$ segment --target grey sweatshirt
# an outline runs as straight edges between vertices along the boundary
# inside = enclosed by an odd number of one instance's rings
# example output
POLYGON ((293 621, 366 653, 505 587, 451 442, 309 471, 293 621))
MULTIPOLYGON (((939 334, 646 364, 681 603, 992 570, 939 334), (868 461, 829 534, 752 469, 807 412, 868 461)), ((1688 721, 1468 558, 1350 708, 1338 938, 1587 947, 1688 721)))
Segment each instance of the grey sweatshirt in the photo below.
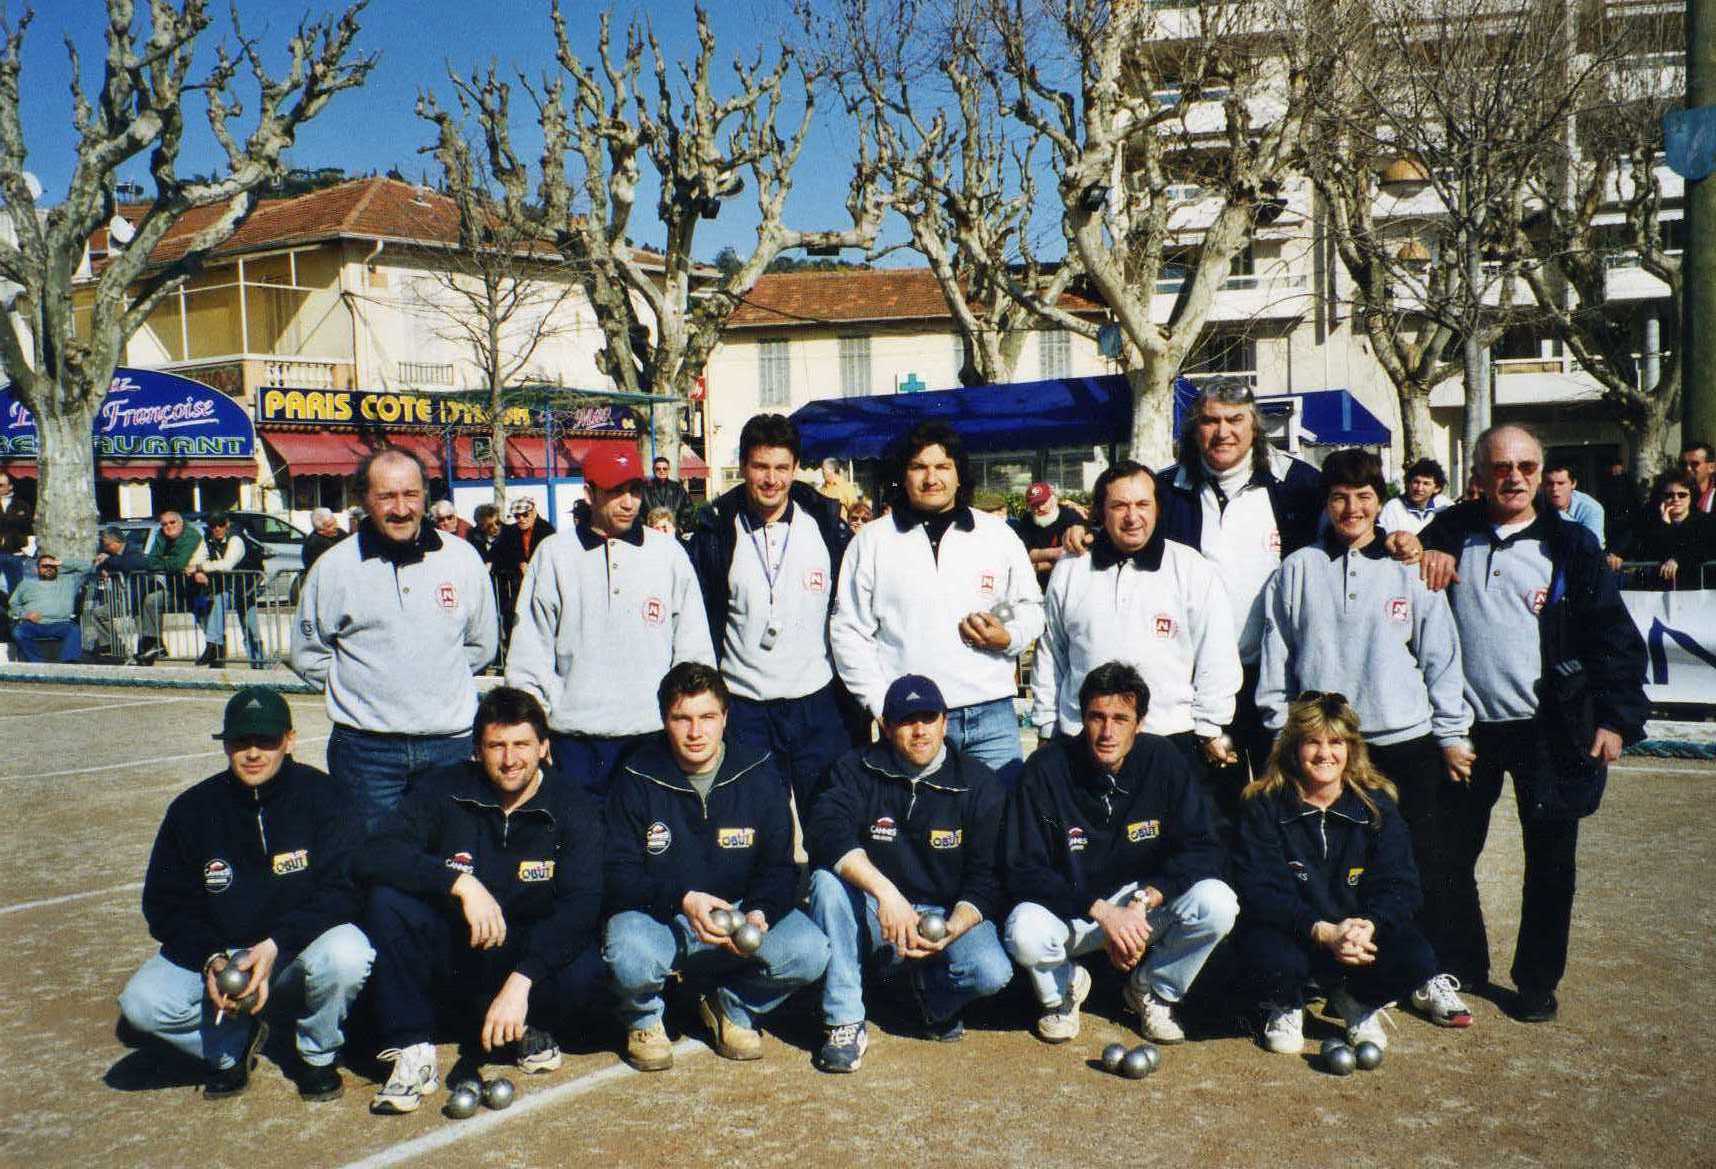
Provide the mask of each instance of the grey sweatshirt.
POLYGON ((381 542, 367 528, 327 550, 306 576, 293 628, 289 666, 310 684, 325 689, 328 715, 334 722, 365 731, 390 734, 447 735, 470 731, 478 700, 473 675, 493 660, 498 644, 496 609, 486 566, 468 541, 443 536, 425 524, 413 554, 397 563, 383 554, 381 542))
POLYGON ((1406 742, 1430 732, 1443 747, 1466 736, 1473 718, 1465 700, 1460 642, 1446 596, 1424 587, 1417 568, 1389 559, 1380 533, 1360 551, 1352 552, 1328 531, 1316 543, 1289 555, 1264 590, 1264 631, 1256 699, 1266 727, 1278 731, 1284 724, 1288 702, 1305 689, 1341 692, 1350 698, 1367 742, 1382 746, 1406 742))
POLYGON ((828 685, 833 675, 826 628, 834 583, 829 552, 815 518, 802 508, 791 508, 791 521, 751 527, 742 506, 733 519, 737 539, 728 578, 728 617, 723 636, 722 674, 735 695, 757 701, 805 697, 828 685), (772 622, 777 630, 771 640, 768 631, 772 622))
POLYGON ((1535 525, 1499 540, 1491 529, 1468 534, 1457 557, 1459 581, 1447 590, 1465 654, 1466 695, 1480 723, 1534 718, 1538 707, 1537 684, 1542 675, 1542 642, 1538 616, 1547 600, 1553 569, 1543 540, 1532 532, 1543 530, 1535 525))
POLYGON ((715 664, 706 615, 690 560, 675 538, 641 527, 620 539, 604 539, 582 524, 547 538, 529 564, 517 601, 516 620, 506 664, 506 684, 530 691, 543 705, 555 733, 613 737, 647 733, 661 729, 655 694, 665 672, 686 659, 715 664))

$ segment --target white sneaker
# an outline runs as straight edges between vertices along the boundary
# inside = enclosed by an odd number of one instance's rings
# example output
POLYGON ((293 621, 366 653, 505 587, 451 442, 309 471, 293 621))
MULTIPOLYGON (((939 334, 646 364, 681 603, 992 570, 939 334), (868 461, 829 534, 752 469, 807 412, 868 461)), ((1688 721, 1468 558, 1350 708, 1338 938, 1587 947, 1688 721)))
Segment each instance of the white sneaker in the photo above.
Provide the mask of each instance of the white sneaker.
POLYGON ((1270 1004, 1265 1009, 1267 1013, 1261 1040, 1262 1046, 1272 1052, 1282 1054, 1301 1054, 1304 1046, 1304 1012, 1302 1008, 1287 1008, 1270 1004))
POLYGON ((439 1083, 435 1046, 429 1043, 419 1043, 402 1048, 387 1049, 378 1053, 378 1058, 394 1060, 393 1069, 387 1082, 372 1101, 371 1111, 380 1114, 405 1114, 416 1110, 426 1096, 437 1090, 439 1083))
POLYGON ((1331 1011, 1339 1015, 1346 1025, 1346 1033, 1349 1044, 1354 1045, 1365 1042, 1374 1043, 1378 1048, 1386 1049, 1389 1043, 1384 1023, 1393 1025, 1386 1011, 1387 1004, 1371 1009, 1364 1008, 1353 999, 1342 986, 1329 995, 1328 1004, 1331 1011))
POLYGON ((1091 988, 1091 976, 1083 966, 1073 964, 1070 992, 1059 1005, 1045 1009, 1037 1023, 1037 1031, 1040 1038, 1049 1043, 1063 1043, 1077 1037, 1081 1030, 1080 1007, 1087 998, 1091 988))
POLYGON ((1448 974, 1437 974, 1412 993, 1410 1001, 1413 1008, 1438 1026, 1453 1028, 1468 1028, 1473 1022, 1470 1010, 1457 993, 1461 985, 1457 978, 1448 974))
POLYGON ((1128 980, 1122 995, 1126 1006, 1140 1016, 1140 1031, 1143 1037, 1158 1044, 1176 1044, 1184 1041, 1186 1035, 1173 1017, 1171 1005, 1158 997, 1146 987, 1133 980, 1128 980))

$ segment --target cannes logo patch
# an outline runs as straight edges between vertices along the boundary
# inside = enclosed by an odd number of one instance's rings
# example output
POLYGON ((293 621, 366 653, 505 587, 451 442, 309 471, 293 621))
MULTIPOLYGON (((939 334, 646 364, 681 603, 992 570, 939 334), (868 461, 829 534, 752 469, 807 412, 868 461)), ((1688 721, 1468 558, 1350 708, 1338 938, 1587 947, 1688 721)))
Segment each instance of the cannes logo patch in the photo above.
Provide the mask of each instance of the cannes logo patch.
POLYGON ((1134 843, 1159 837, 1160 833, 1160 821, 1153 819, 1127 824, 1126 831, 1128 841, 1134 843))
POLYGON ((308 851, 303 849, 276 854, 272 858, 272 872, 277 876, 306 871, 309 867, 308 851))
POLYGON ((539 883, 552 881, 555 871, 555 862, 551 860, 525 860, 518 863, 517 879, 522 883, 539 883))
POLYGON ((648 855, 657 856, 664 854, 672 844, 672 834, 670 829, 664 822, 656 821, 650 825, 646 831, 644 842, 648 855))
POLYGON ((932 849, 943 850, 949 850, 957 848, 961 845, 963 837, 962 830, 931 829, 929 836, 929 844, 932 849))
POLYGON ((891 842, 895 840, 897 835, 897 827, 893 817, 881 816, 873 823, 870 829, 871 838, 876 841, 891 842))
POLYGON ((459 851, 444 860, 445 867, 467 874, 474 874, 474 863, 472 855, 466 851, 459 851))
POLYGON ((1085 830, 1077 825, 1067 828, 1066 836, 1068 849, 1073 852, 1083 851, 1087 846, 1088 842, 1085 830))
POLYGON ((718 828, 717 833, 717 845, 723 849, 743 849, 753 847, 756 829, 750 827, 718 828))
POLYGON ((219 857, 207 861, 202 872, 206 891, 213 894, 222 893, 230 887, 234 879, 234 871, 230 863, 219 857))

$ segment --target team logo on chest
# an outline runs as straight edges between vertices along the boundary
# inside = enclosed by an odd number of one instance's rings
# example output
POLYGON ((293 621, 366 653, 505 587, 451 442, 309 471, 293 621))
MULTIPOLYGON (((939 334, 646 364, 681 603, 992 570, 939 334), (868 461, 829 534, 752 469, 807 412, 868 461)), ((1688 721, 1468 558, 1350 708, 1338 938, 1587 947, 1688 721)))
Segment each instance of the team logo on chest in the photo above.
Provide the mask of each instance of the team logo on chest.
POLYGON ((932 829, 929 835, 929 844, 932 849, 947 850, 958 848, 962 842, 963 835, 962 830, 932 829))
POLYGON ((1070 852, 1082 852, 1087 846, 1088 841, 1085 830, 1081 827, 1075 825, 1068 828, 1066 833, 1067 845, 1070 852))
POLYGON ((645 834, 645 846, 647 854, 657 856, 664 854, 671 847, 672 835, 670 828, 663 821, 656 821, 649 826, 645 834))
POLYGON ((986 597, 995 595, 998 575, 992 568, 980 571, 978 578, 978 592, 986 597))
POLYGON ((644 600, 641 611, 643 619, 648 626, 661 626, 666 621, 666 605, 662 598, 652 595, 644 600))
POLYGON ((1160 834, 1160 821, 1152 819, 1128 824, 1126 828, 1128 842, 1136 843, 1157 838, 1160 834))
POLYGON ((1171 615, 1166 613, 1159 613, 1154 617, 1153 628, 1155 637, 1159 639, 1171 639, 1176 633, 1176 623, 1171 615))
POLYGON ((723 849, 745 849, 754 846, 755 829, 751 827, 734 827, 732 828, 718 828, 717 833, 717 846, 723 849))
POLYGON ((437 588, 437 602, 444 611, 451 612, 458 607, 458 593, 454 584, 450 582, 441 582, 437 588))
POLYGON ((217 894, 224 892, 230 887, 234 879, 234 871, 230 863, 220 858, 215 858, 206 862, 203 871, 205 889, 208 893, 217 894))
POLYGON ((517 879, 522 883, 539 883, 551 881, 554 877, 555 865, 554 860, 526 860, 518 862, 517 879))
POLYGON ((812 568, 805 572, 802 581, 805 591, 819 594, 827 592, 827 574, 822 568, 812 568))
POLYGON ((893 818, 886 816, 881 816, 876 819, 870 828, 870 835, 873 840, 881 842, 891 842, 895 840, 897 835, 897 826, 893 818))
POLYGON ((1526 604, 1530 611, 1535 615, 1540 614, 1545 606, 1548 596, 1548 588, 1537 588, 1528 592, 1524 595, 1526 604))
POLYGON ((1385 613, 1389 621, 1397 623, 1405 623, 1410 620, 1411 612, 1409 601, 1403 597, 1396 597, 1388 600, 1385 605, 1385 613))
POLYGON ((444 860, 444 867, 466 874, 474 874, 474 861, 471 853, 467 851, 458 851, 444 860))
POLYGON ((280 876, 305 871, 309 868, 308 851, 303 849, 276 854, 272 858, 272 870, 275 876, 280 876))

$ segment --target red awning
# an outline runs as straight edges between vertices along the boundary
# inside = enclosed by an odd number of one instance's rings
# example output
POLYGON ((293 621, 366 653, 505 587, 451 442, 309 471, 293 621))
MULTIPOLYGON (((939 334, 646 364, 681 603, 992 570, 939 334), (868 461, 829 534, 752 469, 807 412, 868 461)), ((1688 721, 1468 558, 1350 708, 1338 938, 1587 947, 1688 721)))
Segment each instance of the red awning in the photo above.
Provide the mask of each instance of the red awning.
POLYGON ((692 478, 705 479, 709 477, 709 466, 704 460, 692 451, 682 449, 679 473, 682 479, 692 478))
POLYGON ((342 432, 277 430, 263 428, 259 435, 293 476, 343 476, 353 473, 363 458, 377 450, 387 447, 409 450, 416 454, 428 465, 433 478, 443 477, 443 441, 440 435, 398 432, 379 435, 342 432))
MULTIPOLYGON (((258 469, 252 459, 235 460, 206 460, 168 461, 158 460, 96 461, 96 476, 104 481, 137 482, 232 478, 255 479, 258 469)), ((19 479, 34 479, 39 477, 35 460, 0 461, 0 469, 19 479)))
MULTIPOLYGON (((636 443, 628 439, 581 438, 556 436, 554 445, 552 470, 555 478, 580 477, 584 459, 594 450, 613 447, 636 451, 636 443)), ((540 435, 509 435, 507 443, 506 470, 509 477, 518 479, 545 478, 549 476, 549 464, 546 439, 540 435)), ((461 435, 455 439, 455 477, 462 481, 487 480, 492 472, 491 464, 475 460, 472 446, 481 436, 461 435)))

